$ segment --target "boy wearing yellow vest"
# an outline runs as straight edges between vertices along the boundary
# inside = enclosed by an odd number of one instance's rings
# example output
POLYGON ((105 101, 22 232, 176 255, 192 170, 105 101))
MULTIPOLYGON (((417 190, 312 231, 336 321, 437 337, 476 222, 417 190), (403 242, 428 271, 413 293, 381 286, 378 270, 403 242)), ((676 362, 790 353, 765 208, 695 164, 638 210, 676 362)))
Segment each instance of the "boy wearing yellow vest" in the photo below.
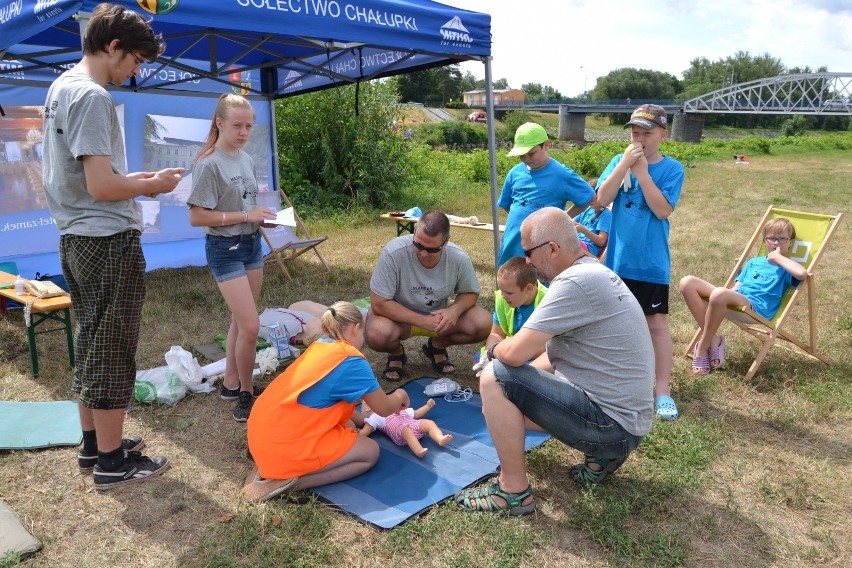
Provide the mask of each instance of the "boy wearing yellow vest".
POLYGON ((538 305, 548 289, 538 281, 536 268, 527 263, 525 257, 513 257, 499 267, 496 276, 498 289, 495 293, 495 305, 491 332, 480 352, 479 360, 473 368, 477 373, 477 377, 489 360, 486 355, 487 349, 493 344, 501 340, 514 335, 523 325, 538 305))

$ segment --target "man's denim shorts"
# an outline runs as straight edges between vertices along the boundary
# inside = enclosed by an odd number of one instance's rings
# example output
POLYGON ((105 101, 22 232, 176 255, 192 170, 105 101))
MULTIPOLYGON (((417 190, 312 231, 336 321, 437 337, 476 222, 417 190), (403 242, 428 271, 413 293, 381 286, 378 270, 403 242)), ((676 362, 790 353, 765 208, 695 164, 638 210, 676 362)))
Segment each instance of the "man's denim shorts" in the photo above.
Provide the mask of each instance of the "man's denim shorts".
POLYGON ((219 283, 246 275, 247 270, 261 269, 264 263, 259 232, 229 237, 213 235, 207 235, 205 247, 207 262, 215 280, 219 283))

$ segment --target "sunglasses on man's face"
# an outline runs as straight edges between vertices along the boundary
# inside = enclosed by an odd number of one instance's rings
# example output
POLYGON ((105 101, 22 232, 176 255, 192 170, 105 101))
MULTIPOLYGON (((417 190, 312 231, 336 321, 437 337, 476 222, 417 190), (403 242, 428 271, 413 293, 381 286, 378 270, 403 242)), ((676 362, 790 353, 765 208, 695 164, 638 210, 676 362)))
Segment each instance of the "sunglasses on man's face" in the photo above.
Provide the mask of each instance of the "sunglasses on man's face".
POLYGON ((442 249, 446 241, 439 247, 428 247, 424 245, 416 240, 412 240, 413 244, 416 249, 431 254, 435 254, 441 252, 442 249))
POLYGON ((524 255, 528 258, 530 258, 533 252, 536 250, 549 244, 552 241, 546 241, 529 249, 523 249, 523 251, 524 255))

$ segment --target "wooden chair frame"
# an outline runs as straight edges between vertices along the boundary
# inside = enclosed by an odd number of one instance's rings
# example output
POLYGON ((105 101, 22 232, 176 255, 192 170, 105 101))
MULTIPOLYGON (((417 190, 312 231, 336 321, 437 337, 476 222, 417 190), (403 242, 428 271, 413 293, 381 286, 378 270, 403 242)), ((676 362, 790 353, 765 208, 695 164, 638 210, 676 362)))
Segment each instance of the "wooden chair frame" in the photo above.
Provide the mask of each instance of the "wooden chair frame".
POLYGON ((275 262, 286 277, 293 279, 293 277, 284 264, 295 259, 309 251, 314 252, 324 268, 323 272, 330 272, 329 266, 317 247, 322 243, 327 240, 327 236, 313 238, 309 231, 296 211, 292 203, 283 190, 279 188, 278 192, 283 203, 288 207, 293 208, 296 225, 292 231, 299 240, 291 241, 281 246, 276 247, 266 230, 260 228, 261 235, 269 247, 271 252, 264 258, 266 263, 275 262))
MULTIPOLYGON (((748 308, 728 308, 725 318, 760 341, 761 346, 745 378, 750 381, 778 338, 797 346, 809 355, 826 364, 831 364, 831 359, 817 352, 816 343, 816 292, 813 272, 825 248, 839 224, 843 214, 827 215, 780 209, 770 206, 762 218, 725 284, 726 289, 733 287, 736 278, 747 261, 754 256, 755 246, 759 255, 764 250, 763 239, 763 227, 772 219, 779 217, 786 217, 796 226, 797 238, 791 251, 796 251, 795 246, 800 245, 806 249, 806 255, 801 263, 808 269, 808 277, 797 286, 786 291, 778 311, 770 321, 748 308), (788 321, 790 313, 801 295, 807 295, 808 329, 808 340, 801 339, 783 327, 788 321), (797 221, 818 221, 826 228, 821 234, 815 235, 797 225, 797 221)), ((700 326, 686 348, 685 355, 690 358, 702 332, 700 326)))

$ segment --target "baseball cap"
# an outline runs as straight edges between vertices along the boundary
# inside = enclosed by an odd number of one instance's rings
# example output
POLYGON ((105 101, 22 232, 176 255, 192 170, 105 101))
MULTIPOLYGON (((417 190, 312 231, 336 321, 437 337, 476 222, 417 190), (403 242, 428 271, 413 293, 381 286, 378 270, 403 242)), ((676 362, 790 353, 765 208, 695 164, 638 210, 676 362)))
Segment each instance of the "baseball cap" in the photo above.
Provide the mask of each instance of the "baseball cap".
POLYGON ((646 129, 653 129, 656 125, 667 129, 667 114, 665 109, 658 105, 646 104, 639 107, 634 110, 629 121, 623 126, 626 128, 632 125, 636 125, 646 129))
POLYGON ((547 141, 548 137, 546 131, 540 124, 529 122, 521 125, 516 131, 514 141, 514 147, 509 151, 508 156, 521 156, 526 154, 534 147, 547 141))

